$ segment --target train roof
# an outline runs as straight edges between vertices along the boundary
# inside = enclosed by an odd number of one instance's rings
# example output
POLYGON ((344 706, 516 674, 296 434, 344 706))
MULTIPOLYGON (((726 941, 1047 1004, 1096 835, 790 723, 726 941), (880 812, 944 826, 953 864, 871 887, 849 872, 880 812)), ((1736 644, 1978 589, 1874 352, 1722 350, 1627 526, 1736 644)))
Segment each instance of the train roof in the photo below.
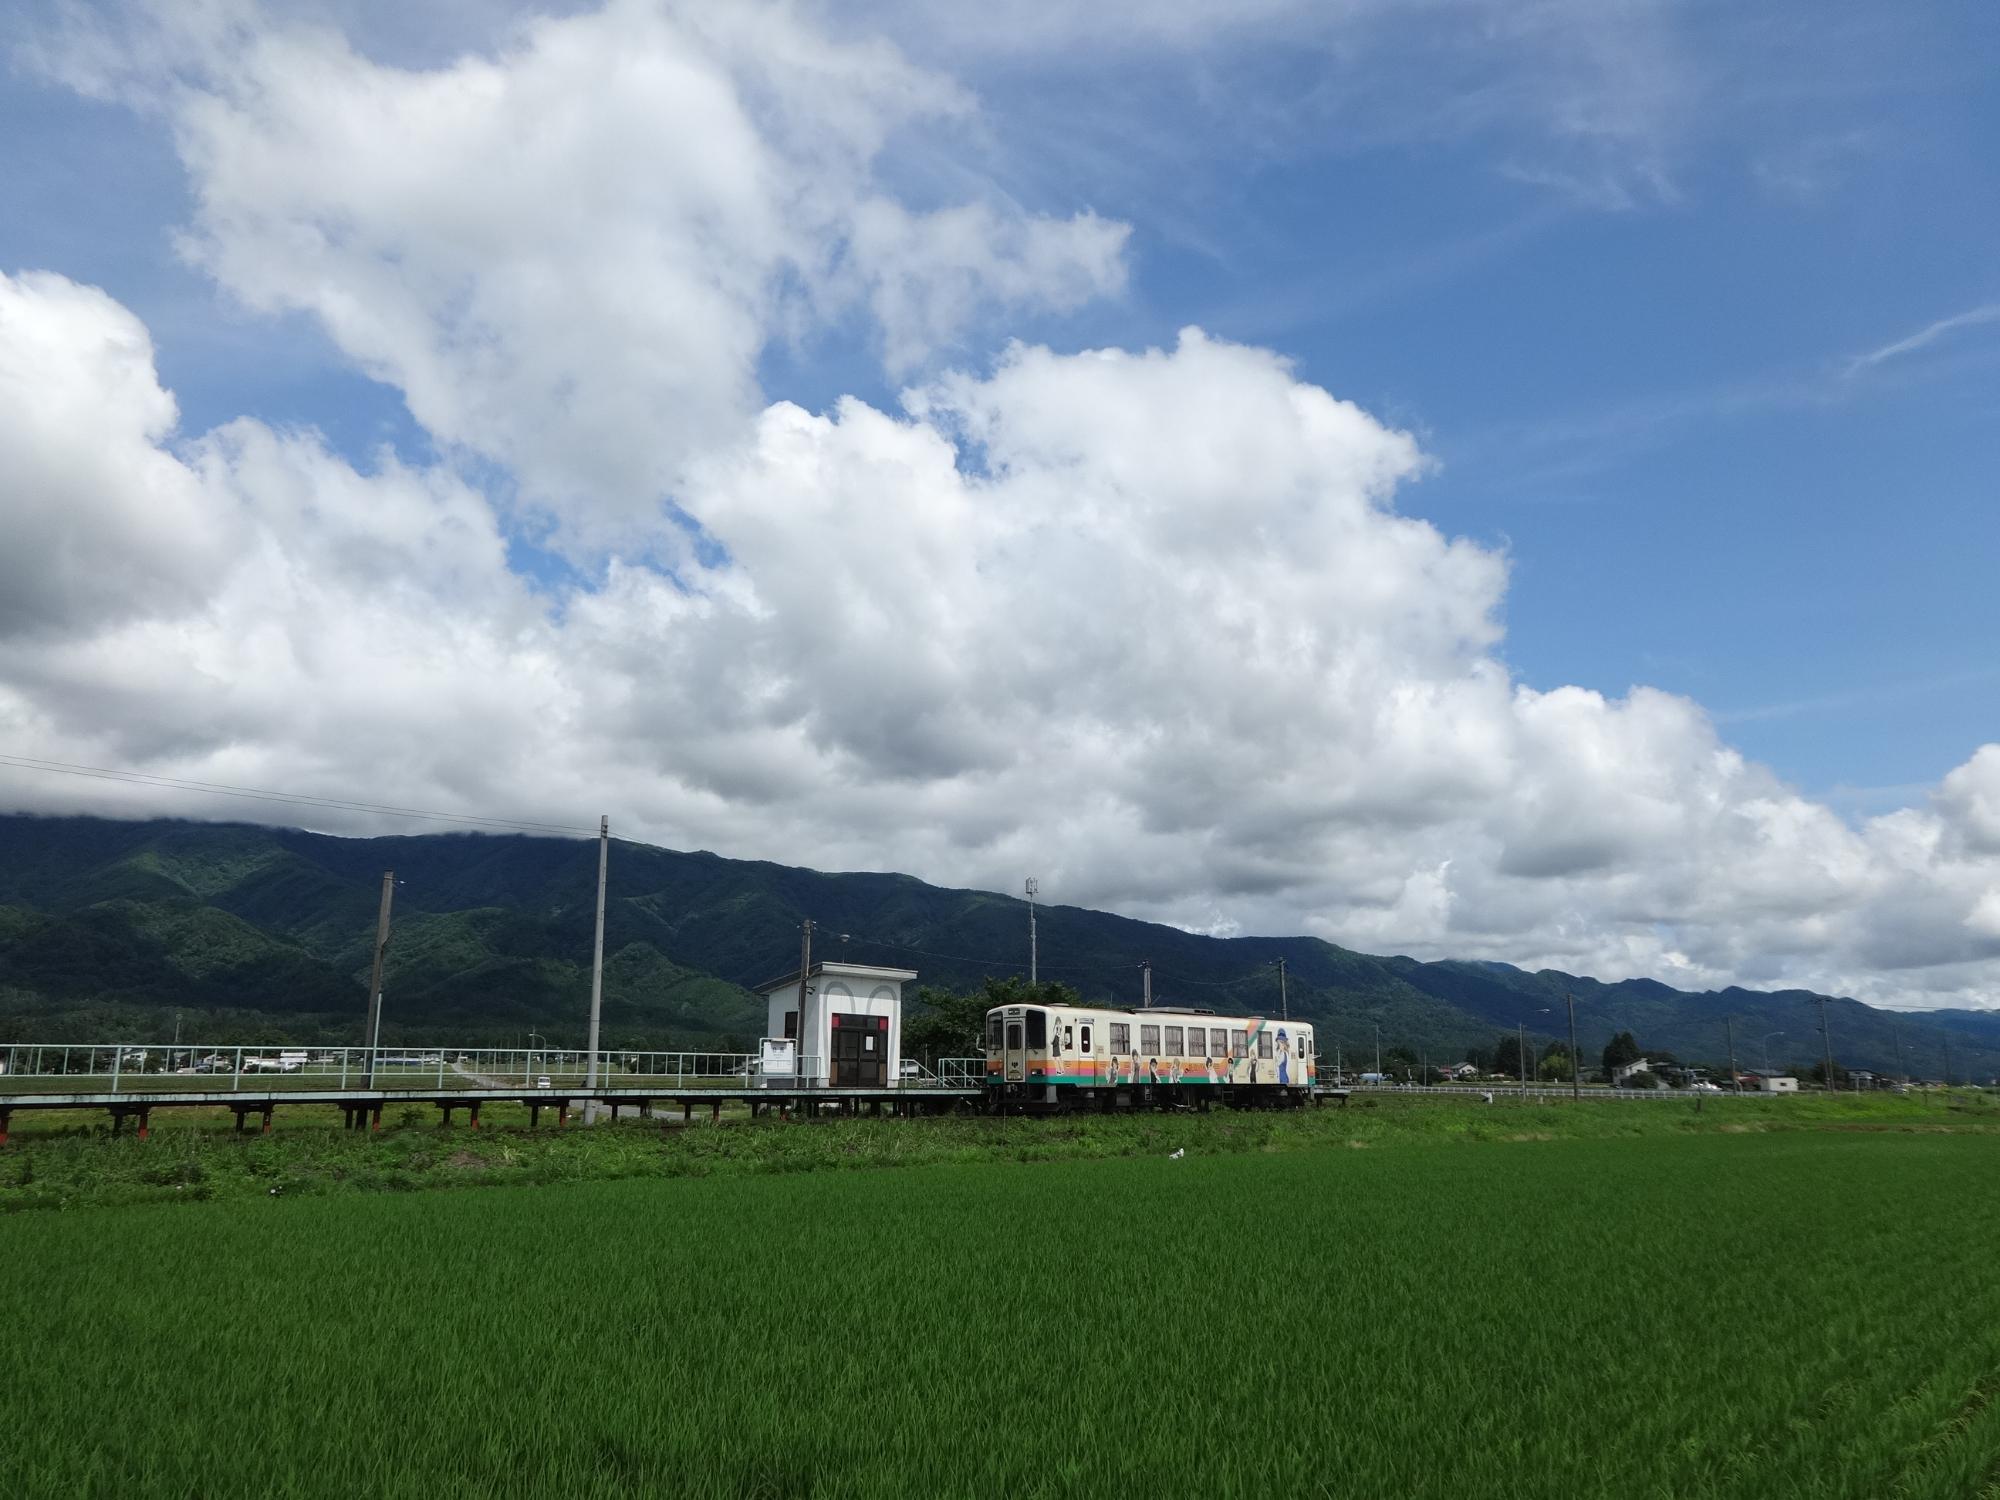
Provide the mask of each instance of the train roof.
MULTIPOLYGON (((1073 1011, 1096 1011, 1112 1014, 1137 1017, 1161 1016, 1202 1017, 1267 1021, 1273 1019, 1266 1013, 1248 1010, 1220 1012, 1212 1008, 1175 1005, 1156 1005, 1148 1007, 1128 1007, 1115 1004, 1088 1003, 1065 1007, 1042 1001, 1022 1001, 988 1007, 988 1014, 1017 1008, 1058 1009, 1073 1011)), ((1300 1018, 1296 1021, 1280 1018, 1283 1025, 1313 1025, 1311 1018, 1300 1018)))

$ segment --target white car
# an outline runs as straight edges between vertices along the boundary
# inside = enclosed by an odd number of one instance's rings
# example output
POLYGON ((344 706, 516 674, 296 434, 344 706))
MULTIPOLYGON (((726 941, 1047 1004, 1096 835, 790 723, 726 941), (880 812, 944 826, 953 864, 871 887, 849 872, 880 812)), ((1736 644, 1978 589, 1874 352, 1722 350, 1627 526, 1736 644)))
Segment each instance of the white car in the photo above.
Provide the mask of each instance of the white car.
POLYGON ((538 1089, 550 1089, 552 1086, 550 1078, 546 1075, 540 1075, 535 1081, 535 1087, 538 1089))

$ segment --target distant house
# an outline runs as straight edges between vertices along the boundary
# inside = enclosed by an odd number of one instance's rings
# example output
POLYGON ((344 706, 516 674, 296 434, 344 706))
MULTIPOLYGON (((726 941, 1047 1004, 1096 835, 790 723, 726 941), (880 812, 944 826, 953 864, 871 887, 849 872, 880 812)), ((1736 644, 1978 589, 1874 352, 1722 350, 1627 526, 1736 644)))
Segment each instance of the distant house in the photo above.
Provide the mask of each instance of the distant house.
POLYGON ((1798 1078, 1790 1076, 1764 1076, 1758 1081, 1761 1091, 1771 1093, 1797 1093, 1799 1088, 1798 1078))
POLYGON ((1451 1071, 1452 1076, 1459 1079, 1475 1079, 1478 1075, 1478 1069, 1473 1063, 1467 1062, 1459 1065, 1451 1071))
POLYGON ((1621 1086, 1636 1074, 1653 1072, 1652 1066, 1649 1059, 1643 1057, 1614 1069, 1611 1081, 1613 1086, 1621 1086))

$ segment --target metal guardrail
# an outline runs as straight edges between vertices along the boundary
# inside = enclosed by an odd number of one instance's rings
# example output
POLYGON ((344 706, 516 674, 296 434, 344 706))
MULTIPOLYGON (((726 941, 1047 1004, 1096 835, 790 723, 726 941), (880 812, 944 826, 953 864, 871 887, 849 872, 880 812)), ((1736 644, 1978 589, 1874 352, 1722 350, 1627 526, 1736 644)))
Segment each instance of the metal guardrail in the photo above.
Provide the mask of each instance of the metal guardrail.
MULTIPOLYGON (((257 1092, 370 1088, 435 1093, 459 1086, 475 1090, 518 1089, 581 1092, 590 1087, 590 1055, 582 1050, 542 1048, 303 1047, 279 1042, 261 1045, 0 1043, 0 1093, 257 1092)), ((844 1086, 825 1081, 825 1059, 811 1055, 798 1058, 793 1070, 765 1073, 760 1052, 616 1051, 600 1052, 595 1087, 604 1090, 655 1088, 678 1092, 697 1089, 822 1088, 832 1091, 844 1086)), ((880 1088, 973 1088, 983 1084, 984 1058, 940 1058, 934 1070, 914 1062, 880 1088)))

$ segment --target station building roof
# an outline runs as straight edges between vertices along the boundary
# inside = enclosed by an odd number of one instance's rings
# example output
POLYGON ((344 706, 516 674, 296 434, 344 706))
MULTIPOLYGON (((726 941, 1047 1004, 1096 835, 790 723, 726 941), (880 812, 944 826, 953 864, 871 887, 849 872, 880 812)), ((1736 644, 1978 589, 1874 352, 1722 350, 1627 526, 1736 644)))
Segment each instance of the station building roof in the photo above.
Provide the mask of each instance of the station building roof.
MULTIPOLYGON (((901 968, 833 961, 814 962, 805 977, 821 976, 907 982, 917 978, 917 971, 901 968)), ((790 971, 752 986, 754 992, 764 994, 800 984, 799 970, 790 971)))

